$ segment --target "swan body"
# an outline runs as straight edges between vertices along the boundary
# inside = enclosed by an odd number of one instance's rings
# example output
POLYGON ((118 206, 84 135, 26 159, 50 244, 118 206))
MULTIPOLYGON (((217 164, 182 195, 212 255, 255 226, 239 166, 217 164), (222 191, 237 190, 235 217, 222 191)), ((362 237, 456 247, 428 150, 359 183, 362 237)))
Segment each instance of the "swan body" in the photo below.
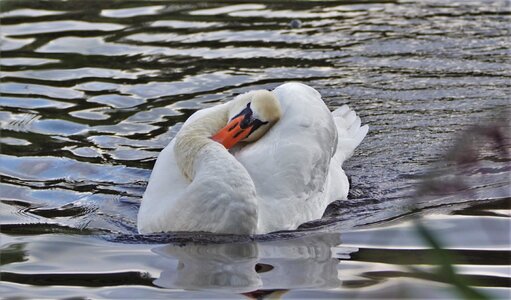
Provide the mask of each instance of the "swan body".
POLYGON ((203 231, 236 234, 257 234, 280 230, 294 229, 304 222, 320 218, 328 204, 336 200, 347 199, 349 187, 348 179, 341 167, 343 162, 350 157, 367 133, 367 125, 361 126, 360 118, 345 105, 331 113, 315 89, 301 83, 286 83, 271 92, 261 91, 244 94, 227 103, 198 111, 187 120, 177 135, 159 155, 153 170, 141 204, 138 216, 138 228, 140 233, 176 231, 203 231), (231 148, 231 144, 224 142, 222 132, 234 128, 229 125, 242 119, 239 115, 248 111, 252 120, 258 120, 258 128, 244 131, 242 140, 231 148))

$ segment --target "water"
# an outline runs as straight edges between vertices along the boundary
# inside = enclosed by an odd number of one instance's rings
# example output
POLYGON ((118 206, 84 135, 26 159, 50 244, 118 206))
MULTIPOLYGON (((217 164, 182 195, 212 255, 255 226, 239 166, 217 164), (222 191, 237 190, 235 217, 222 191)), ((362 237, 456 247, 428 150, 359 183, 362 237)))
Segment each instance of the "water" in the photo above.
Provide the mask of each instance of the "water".
MULTIPOLYGON (((2 27, 0 101, 1 139, 1 274, 0 292, 4 297, 41 298, 222 298, 271 297, 296 298, 453 297, 458 295, 448 280, 416 271, 434 272, 437 261, 414 228, 413 216, 421 215, 451 254, 457 273, 478 291, 505 299, 510 292, 510 227, 509 156, 490 145, 500 144, 491 130, 467 139, 487 141, 477 147, 477 160, 466 168, 442 159, 463 132, 474 125, 488 126, 508 112, 511 87, 510 37, 511 11, 508 1, 371 1, 355 4, 349 1, 261 1, 249 3, 130 1, 7 1, 0 2, 2 27), (157 153, 171 140, 184 120, 196 110, 216 105, 250 89, 273 88, 287 81, 301 81, 319 90, 331 110, 348 103, 370 127, 370 133, 345 168, 352 181, 351 200, 331 206, 322 220, 303 225, 300 231, 249 237, 173 234, 162 236, 137 236, 135 215, 157 153)), ((456 154, 469 153, 470 147, 458 146, 456 154)), ((505 136, 500 147, 509 149, 509 136, 505 136)), ((506 121, 498 132, 510 132, 506 121)))

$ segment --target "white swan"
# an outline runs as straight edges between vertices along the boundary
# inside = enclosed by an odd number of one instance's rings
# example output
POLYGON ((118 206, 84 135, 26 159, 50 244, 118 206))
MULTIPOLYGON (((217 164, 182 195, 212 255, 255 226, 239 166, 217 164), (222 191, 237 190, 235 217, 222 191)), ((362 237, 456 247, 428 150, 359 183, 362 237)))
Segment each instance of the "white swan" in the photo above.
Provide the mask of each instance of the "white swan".
POLYGON ((217 233, 250 234, 294 229, 304 222, 320 218, 328 204, 333 201, 347 198, 349 183, 341 166, 363 139, 368 131, 367 125, 361 127, 360 118, 346 106, 330 112, 315 89, 301 83, 286 83, 271 91, 253 91, 238 96, 232 101, 196 112, 187 120, 177 135, 159 155, 153 170, 138 213, 138 229, 140 233, 179 231, 205 231, 217 233))

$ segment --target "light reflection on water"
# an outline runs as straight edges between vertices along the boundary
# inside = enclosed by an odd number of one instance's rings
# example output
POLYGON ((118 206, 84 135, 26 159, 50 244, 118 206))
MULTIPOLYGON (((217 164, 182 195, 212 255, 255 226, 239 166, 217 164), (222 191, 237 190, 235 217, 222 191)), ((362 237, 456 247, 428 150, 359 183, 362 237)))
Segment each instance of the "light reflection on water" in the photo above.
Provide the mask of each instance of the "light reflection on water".
POLYGON ((411 289, 416 297, 452 295, 449 289, 434 284, 431 278, 418 279, 402 267, 402 262, 433 264, 431 260, 417 260, 422 244, 411 234, 402 235, 402 227, 413 233, 411 224, 395 227, 381 223, 413 213, 440 213, 439 219, 429 217, 428 223, 442 233, 449 248, 462 259, 457 266, 464 274, 482 276, 478 281, 496 295, 506 295, 510 273, 505 258, 509 253, 509 159, 486 149, 479 164, 462 177, 470 193, 454 196, 410 198, 420 178, 432 169, 444 170, 449 180, 450 169, 433 162, 453 144, 454 137, 471 125, 494 121, 509 104, 510 85, 509 42, 510 7, 506 1, 455 2, 372 1, 356 4, 341 1, 319 2, 264 1, 257 4, 236 4, 145 1, 135 2, 47 1, 2 1, 0 110, 1 138, 1 214, 2 295, 51 297, 74 296, 153 298, 176 296, 203 298, 208 293, 184 291, 180 289, 215 289, 218 297, 233 297, 242 292, 251 297, 262 296, 275 290, 288 290, 285 297, 368 297, 404 295, 402 290, 411 289), (305 82, 319 90, 332 110, 347 102, 372 129, 346 168, 352 182, 351 200, 332 207, 324 220, 306 225, 301 232, 256 237, 255 241, 181 235, 166 237, 142 237, 135 235, 135 218, 139 202, 157 154, 178 131, 181 123, 196 110, 225 102, 240 93, 254 89, 271 89, 290 80, 305 82), (300 29, 288 26, 295 18, 302 22, 300 29), (85 286, 91 290, 74 289, 85 286))

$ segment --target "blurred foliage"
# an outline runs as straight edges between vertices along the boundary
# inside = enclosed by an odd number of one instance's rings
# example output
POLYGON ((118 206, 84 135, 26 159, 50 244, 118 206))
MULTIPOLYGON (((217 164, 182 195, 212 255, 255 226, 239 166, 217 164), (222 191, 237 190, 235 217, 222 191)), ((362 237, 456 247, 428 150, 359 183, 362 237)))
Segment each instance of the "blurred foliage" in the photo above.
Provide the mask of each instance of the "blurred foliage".
POLYGON ((432 276, 437 277, 440 281, 452 284, 459 295, 465 299, 492 299, 487 295, 482 293, 472 287, 470 282, 464 277, 457 274, 453 266, 454 260, 450 253, 443 248, 439 239, 435 236, 434 232, 430 231, 427 227, 418 220, 416 222, 417 233, 433 250, 431 260, 440 267, 434 273, 430 273, 417 269, 419 268, 409 267, 416 273, 422 275, 422 277, 428 277, 432 276))
MULTIPOLYGON (((501 116, 494 119, 489 125, 476 125, 463 132, 455 142, 453 146, 441 162, 442 166, 431 171, 425 178, 417 193, 417 197, 460 196, 460 197, 469 196, 473 193, 470 176, 484 169, 483 161, 489 157, 505 162, 509 169, 511 160, 510 151, 511 140, 510 133, 511 111, 504 111, 501 116)), ((451 284, 462 299, 492 299, 489 296, 472 287, 477 283, 470 280, 468 276, 458 274, 453 265, 459 263, 459 259, 452 256, 453 252, 444 248, 438 236, 419 220, 415 219, 418 234, 432 250, 430 260, 439 267, 433 272, 426 272, 415 267, 409 268, 420 277, 427 278, 436 277, 438 281, 451 284)), ((504 189, 510 189, 508 184, 504 189)))

